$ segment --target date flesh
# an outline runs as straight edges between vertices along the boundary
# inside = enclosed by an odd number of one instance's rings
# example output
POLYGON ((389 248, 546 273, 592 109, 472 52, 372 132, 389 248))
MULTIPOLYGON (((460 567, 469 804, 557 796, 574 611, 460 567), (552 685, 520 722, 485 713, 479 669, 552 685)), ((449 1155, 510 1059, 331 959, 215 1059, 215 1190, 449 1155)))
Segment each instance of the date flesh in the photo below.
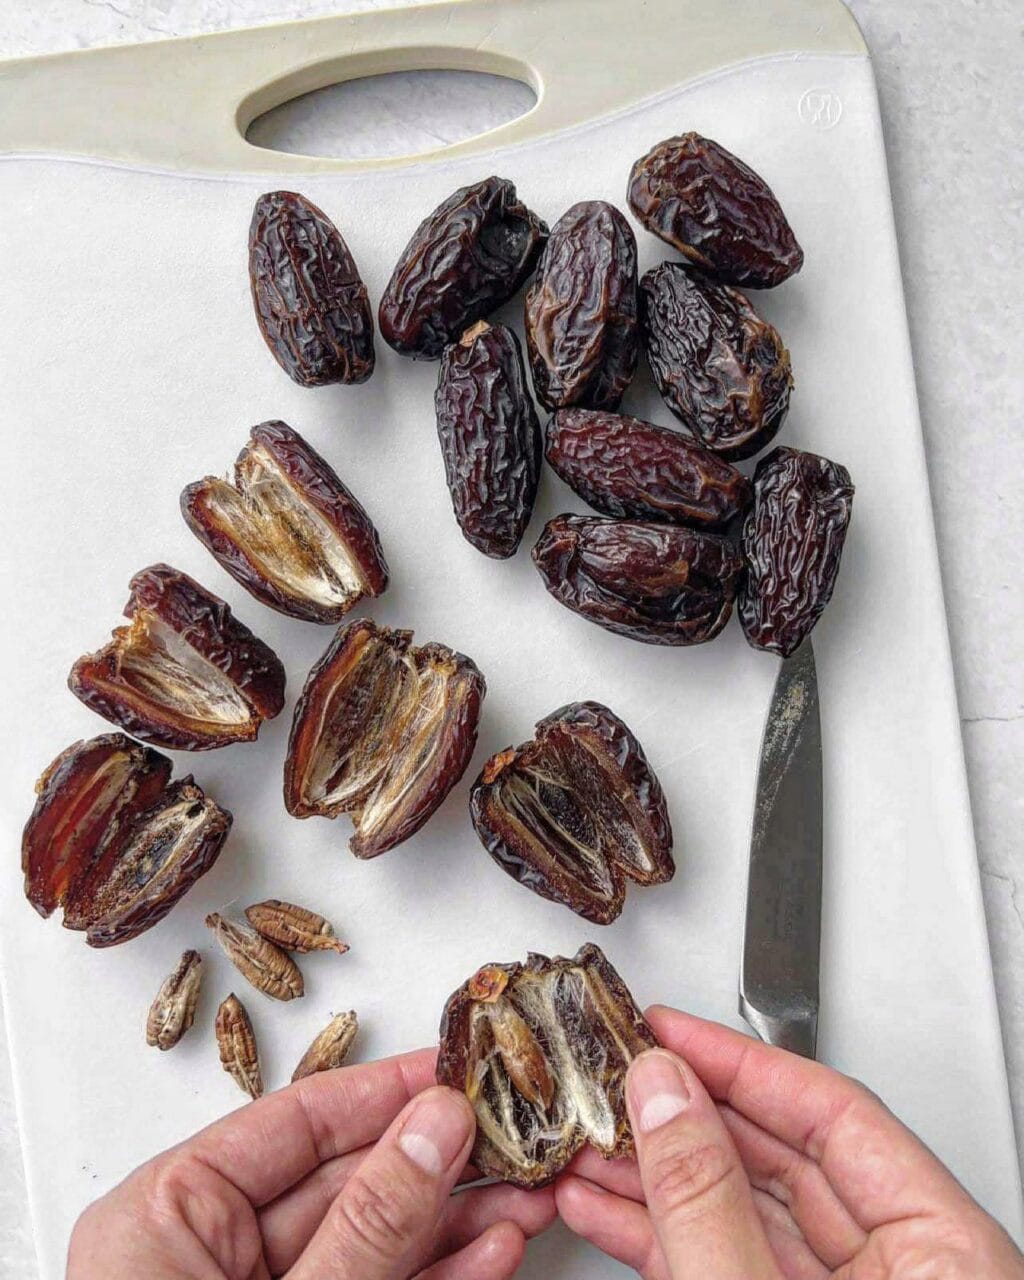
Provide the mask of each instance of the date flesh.
POLYGON ((358 384, 369 378, 374 368, 373 322, 367 291, 347 244, 336 227, 316 205, 295 192, 275 191, 262 195, 255 204, 249 235, 249 268, 252 297, 260 330, 277 363, 299 386, 314 387, 334 383, 358 384))
POLYGON ((381 595, 388 585, 388 570, 375 527, 366 512, 324 458, 287 424, 272 420, 252 427, 249 442, 235 460, 234 483, 211 475, 186 487, 181 496, 181 511, 190 528, 224 568, 237 581, 264 604, 290 616, 319 623, 337 623, 361 598, 381 595))
POLYGON ((542 897, 562 904, 596 924, 608 924, 622 913, 628 879, 644 886, 669 881, 674 874, 671 826, 664 794, 638 740, 622 720, 599 702, 579 702, 566 705, 537 722, 534 739, 496 754, 484 766, 471 791, 470 812, 476 832, 493 859, 513 878, 542 897))
POLYGON ((530 954, 526 963, 486 965, 447 1000, 441 1023, 437 1082, 465 1092, 477 1116, 477 1137, 470 1160, 481 1173, 528 1189, 549 1184, 587 1142, 607 1158, 629 1156, 634 1150, 624 1096, 626 1070, 634 1057, 658 1043, 622 980, 597 946, 587 943, 571 960, 530 954))
POLYGON ((454 192, 419 225, 399 259, 379 304, 380 335, 399 353, 420 359, 435 359, 471 325, 512 297, 531 275, 548 235, 547 225, 521 202, 511 181, 493 176, 454 192))
POLYGON ((190 777, 170 783, 171 763, 166 757, 117 733, 73 744, 53 761, 37 783, 37 801, 23 832, 22 859, 26 897, 44 918, 63 905, 65 927, 86 932, 86 941, 93 946, 110 946, 129 940, 157 923, 214 863, 230 830, 232 815, 215 804, 190 777))
POLYGON ((557 411, 547 426, 546 457, 555 472, 587 503, 607 516, 659 521, 719 529, 747 510, 753 498, 750 482, 739 470, 679 433, 632 417, 593 410, 571 408, 557 411))
POLYGON ((646 228, 685 255, 693 264, 722 281, 736 285, 763 288, 776 286, 800 270, 804 255, 772 190, 756 172, 717 143, 693 132, 662 141, 633 165, 628 186, 628 202, 635 215, 646 228))
POLYGON ((720 633, 730 617, 742 570, 742 557, 725 537, 662 524, 561 514, 549 521, 533 550, 533 560, 550 594, 564 606, 614 633, 648 643, 667 645, 688 645, 706 642, 720 633))
POLYGON ((525 329, 535 392, 539 401, 550 410, 571 405, 616 410, 635 372, 639 347, 636 241, 628 222, 614 206, 600 200, 574 204, 556 223, 540 261, 537 277, 528 291, 525 306, 525 329))
POLYGON ((228 605, 182 572, 160 563, 135 574, 124 611, 130 625, 114 629, 112 641, 96 652, 77 659, 67 680, 73 693, 91 709, 137 738, 171 749, 201 751, 256 738, 262 721, 278 715, 284 703, 285 671, 276 654, 233 615, 228 605))
POLYGON ((437 643, 412 646, 412 632, 381 628, 366 618, 345 624, 311 672, 296 706, 285 766, 285 806, 294 817, 350 815, 356 830, 348 845, 357 858, 373 858, 413 835, 430 817, 465 771, 474 749, 485 682, 472 660, 437 643))
POLYGON ((448 485, 457 521, 466 539, 481 552, 496 559, 513 556, 530 521, 539 479, 542 443, 536 412, 528 391, 520 346, 515 334, 504 325, 479 322, 465 332, 459 342, 444 348, 435 399, 438 432, 448 485))
POLYGON ((832 596, 851 515, 854 487, 846 468, 821 456, 780 446, 758 463, 754 483, 755 500, 744 526, 743 547, 748 571, 739 597, 738 616, 750 646, 786 657, 793 653, 816 624, 832 596))
POLYGON ((706 448, 731 461, 747 458, 764 448, 775 436, 788 409, 793 382, 790 357, 776 329, 758 316, 745 296, 736 289, 720 285, 676 263, 666 262, 646 273, 640 284, 640 301, 647 355, 654 380, 668 407, 706 448))

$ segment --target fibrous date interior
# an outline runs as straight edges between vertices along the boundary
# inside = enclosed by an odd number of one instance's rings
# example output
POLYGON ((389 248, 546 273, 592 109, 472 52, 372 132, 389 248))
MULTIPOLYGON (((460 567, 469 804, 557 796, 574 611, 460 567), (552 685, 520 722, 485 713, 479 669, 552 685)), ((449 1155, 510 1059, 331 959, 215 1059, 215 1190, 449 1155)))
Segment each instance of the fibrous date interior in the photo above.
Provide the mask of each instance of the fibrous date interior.
POLYGON ((625 1108, 624 1079, 630 1060, 657 1042, 621 979, 597 947, 588 943, 572 960, 531 955, 526 964, 490 965, 482 969, 448 1000, 441 1026, 438 1081, 464 1091, 474 1108, 479 1129, 471 1160, 482 1173, 528 1188, 549 1183, 587 1142, 607 1157, 630 1155, 633 1143, 625 1108))
POLYGON ((534 740, 496 754, 485 765, 471 793, 471 816, 486 850, 510 876, 540 895, 564 904, 594 923, 607 924, 622 911, 628 879, 645 885, 668 881, 674 873, 671 827, 663 791, 635 735, 610 709, 594 701, 569 704, 538 722, 534 740))
POLYGON ((357 856, 372 857, 408 837, 424 823, 464 771, 474 747, 484 680, 471 660, 439 644, 412 646, 412 632, 392 631, 361 619, 341 629, 330 648, 312 672, 297 706, 286 762, 285 804, 294 817, 351 815, 357 831, 349 845, 357 856))
POLYGON ((158 922, 215 861, 231 827, 231 814, 217 806, 189 776, 170 784, 171 761, 117 733, 71 745, 46 769, 37 786, 38 799, 23 833, 22 856, 26 897, 44 917, 63 905, 65 927, 86 931, 89 945, 107 946, 128 940, 158 922))
POLYGON ((282 422, 266 422, 253 428, 250 441, 236 461, 234 483, 211 476, 187 487, 182 496, 182 511, 189 525, 227 570, 262 602, 291 615, 318 622, 336 622, 364 595, 378 596, 387 586, 388 573, 375 529, 365 511, 327 463, 295 431, 282 422))
POLYGON ((285 670, 275 654, 233 615, 227 604, 188 576, 166 565, 157 563, 134 576, 125 610, 130 625, 114 629, 111 642, 95 653, 85 655, 74 664, 69 679, 70 689, 87 705, 138 738, 175 749, 204 750, 256 738, 262 720, 276 716, 284 702, 285 670))

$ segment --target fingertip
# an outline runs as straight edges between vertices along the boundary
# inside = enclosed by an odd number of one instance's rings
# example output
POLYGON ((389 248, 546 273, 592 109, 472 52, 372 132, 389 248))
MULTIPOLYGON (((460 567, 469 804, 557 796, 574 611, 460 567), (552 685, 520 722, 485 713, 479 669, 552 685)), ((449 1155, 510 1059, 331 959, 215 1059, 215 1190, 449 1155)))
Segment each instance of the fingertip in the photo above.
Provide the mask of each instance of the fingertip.
POLYGON ((696 1075, 684 1060, 667 1049, 659 1048, 645 1051, 631 1062, 627 1073, 626 1090, 627 1108, 635 1135, 639 1137, 661 1128, 689 1109, 702 1106, 705 1102, 705 1091, 696 1075))
POLYGON ((547 1229, 557 1219, 556 1189, 554 1185, 522 1193, 528 1199, 528 1212, 520 1216, 518 1224, 526 1233, 528 1238, 532 1238, 547 1229))
POLYGON ((487 1268, 489 1274, 495 1268, 501 1268, 500 1275, 511 1277, 518 1269, 525 1255, 526 1243, 526 1236, 520 1227, 512 1221, 503 1221, 493 1225, 478 1238, 476 1262, 483 1268, 487 1268))
POLYGON ((559 1214, 568 1230, 639 1273, 650 1256, 654 1241, 653 1228, 646 1210, 643 1206, 622 1198, 572 1173, 561 1175, 554 1186, 559 1214))
POLYGON ((573 1173, 564 1173, 556 1181, 554 1185, 555 1200, 559 1215, 571 1226, 569 1219, 578 1208, 587 1204, 595 1195, 599 1196, 604 1194, 602 1189, 573 1173))
POLYGON ((468 1157, 475 1132, 475 1116, 465 1096, 445 1086, 434 1086, 425 1090, 410 1102, 396 1123, 397 1145, 407 1157, 423 1171, 434 1177, 460 1170, 468 1157))

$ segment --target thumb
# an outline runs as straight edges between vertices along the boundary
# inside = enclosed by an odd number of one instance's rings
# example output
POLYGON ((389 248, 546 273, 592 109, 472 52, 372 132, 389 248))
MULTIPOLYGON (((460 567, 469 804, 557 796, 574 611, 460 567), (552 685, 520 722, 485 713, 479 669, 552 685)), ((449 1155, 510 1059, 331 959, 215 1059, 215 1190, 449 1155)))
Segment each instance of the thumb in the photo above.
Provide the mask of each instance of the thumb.
POLYGON ((354 1172, 330 1206, 318 1230, 289 1274, 289 1280, 322 1280, 326 1275, 345 1280, 403 1280, 427 1263, 443 1207, 467 1159, 475 1132, 475 1119, 467 1098, 451 1089, 439 1087, 424 1091, 408 1104, 354 1172))
POLYGON ((664 1049, 645 1051, 631 1065, 627 1079, 627 1104, 636 1145, 641 1180, 651 1219, 672 1280, 781 1280, 736 1148, 706 1090, 687 1063, 664 1049))

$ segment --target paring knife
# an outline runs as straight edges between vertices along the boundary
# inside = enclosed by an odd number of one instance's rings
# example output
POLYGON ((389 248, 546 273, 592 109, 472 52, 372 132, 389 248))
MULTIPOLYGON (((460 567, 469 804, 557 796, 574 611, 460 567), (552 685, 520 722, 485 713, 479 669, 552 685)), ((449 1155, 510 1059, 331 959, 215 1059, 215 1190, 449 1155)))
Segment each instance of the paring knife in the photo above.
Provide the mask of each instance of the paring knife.
POLYGON ((811 1058, 815 1056, 819 1002, 819 967, 822 871, 822 754, 817 679, 811 641, 806 638, 796 653, 783 661, 773 691, 762 742, 751 838, 745 932, 739 991, 740 1013, 763 1040, 811 1058))

